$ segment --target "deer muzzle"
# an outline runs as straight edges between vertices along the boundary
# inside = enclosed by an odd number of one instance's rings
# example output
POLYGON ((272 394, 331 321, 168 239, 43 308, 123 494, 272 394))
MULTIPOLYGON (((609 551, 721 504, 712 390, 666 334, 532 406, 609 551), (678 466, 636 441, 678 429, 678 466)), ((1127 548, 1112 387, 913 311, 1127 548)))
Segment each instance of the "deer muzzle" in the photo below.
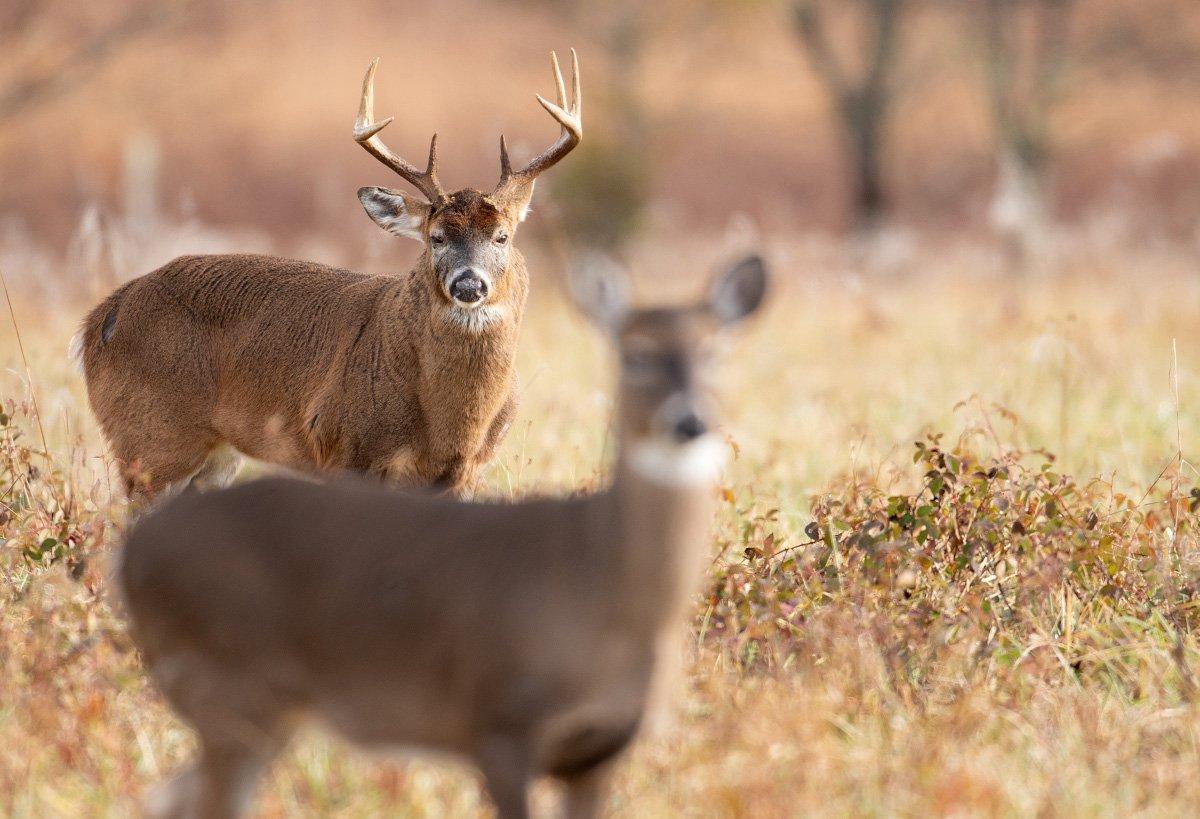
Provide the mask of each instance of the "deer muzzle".
POLYGON ((466 306, 476 306, 482 303, 486 298, 490 289, 488 278, 484 275, 470 269, 458 272, 451 282, 449 288, 450 295, 458 304, 466 306))
POLYGON ((657 410, 652 423, 655 433, 663 439, 671 441, 678 445, 684 445, 703 437, 710 431, 709 418, 711 414, 708 402, 703 396, 689 389, 682 389, 671 394, 657 410))

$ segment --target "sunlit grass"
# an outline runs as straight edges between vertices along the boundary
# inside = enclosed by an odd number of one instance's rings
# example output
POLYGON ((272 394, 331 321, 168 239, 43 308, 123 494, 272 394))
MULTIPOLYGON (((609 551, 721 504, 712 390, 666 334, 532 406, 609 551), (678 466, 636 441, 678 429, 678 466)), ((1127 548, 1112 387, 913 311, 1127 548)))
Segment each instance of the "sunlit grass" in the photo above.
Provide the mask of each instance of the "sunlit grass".
MULTIPOLYGON (((1197 664, 1192 595, 1196 547, 1184 498, 1199 478, 1189 459, 1200 439, 1200 285, 1185 254, 1156 256, 1155 265, 1083 251, 1045 277, 1010 280, 987 273, 972 250, 925 251, 894 277, 856 275, 844 256, 797 242, 771 247, 781 279, 769 313, 732 344, 722 375, 727 432, 735 448, 714 533, 716 560, 688 640, 691 671, 674 732, 640 745, 622 770, 611 808, 620 815, 1057 815, 1187 814, 1200 798, 1198 716, 1188 681, 1197 664), (1056 452, 1054 467, 1091 493, 1066 505, 1078 517, 1128 494, 1141 522, 1111 545, 1127 562, 1101 601, 1102 583, 1047 571, 1048 559, 1075 554, 1061 545, 1022 547, 1009 522, 996 553, 1013 566, 952 569, 954 551, 907 576, 902 562, 872 568, 842 542, 862 527, 868 497, 920 493, 925 467, 912 465, 913 442, 939 431, 948 450, 962 440, 981 464, 1013 448, 1056 452), (832 527, 842 555, 832 577, 805 532, 815 514, 832 527), (989 635, 981 604, 1003 586, 1021 608, 989 635), (722 582, 751 577, 772 602, 739 609, 743 588, 722 582), (918 602, 934 611, 926 622, 913 614, 918 602), (977 594, 981 608, 959 604, 977 594)), ((104 451, 66 347, 86 304, 25 299, 14 299, 33 378, 27 381, 7 314, 0 317, 0 393, 6 414, 0 492, 30 498, 31 506, 5 512, 0 548, 0 813, 21 816, 127 816, 147 787, 188 759, 193 742, 145 680, 108 604, 104 562, 117 537, 104 451), (36 395, 52 458, 43 457, 30 399, 36 395)), ((539 281, 520 349, 522 409, 487 481, 499 496, 595 487, 603 481, 610 397, 609 358, 601 340, 568 312, 548 283, 539 281)), ((430 760, 400 763, 367 758, 326 737, 305 735, 262 786, 263 815, 476 815, 484 804, 472 772, 430 760)), ((645 254, 643 270, 670 265, 675 284, 703 274, 680 267, 717 254, 700 249, 645 254)), ((950 498, 943 524, 970 506, 950 498)), ((1035 528, 1050 526, 1042 505, 1029 518, 1035 528)), ((646 278, 641 290, 656 297, 657 280, 646 278)))

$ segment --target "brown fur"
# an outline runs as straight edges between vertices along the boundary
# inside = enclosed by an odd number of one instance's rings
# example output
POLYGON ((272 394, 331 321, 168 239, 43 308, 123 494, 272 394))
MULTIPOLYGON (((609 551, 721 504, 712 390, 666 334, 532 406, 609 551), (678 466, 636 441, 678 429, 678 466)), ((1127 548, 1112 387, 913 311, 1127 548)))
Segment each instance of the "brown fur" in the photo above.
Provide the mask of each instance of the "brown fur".
MULTIPOLYGON (((354 470, 416 485, 435 485, 459 492, 469 491, 479 468, 492 457, 510 422, 516 407, 514 353, 528 288, 524 259, 513 247, 502 275, 495 276, 489 304, 503 308, 503 320, 482 330, 470 330, 451 320, 454 309, 439 285, 427 249, 410 273, 396 276, 368 275, 308 262, 249 255, 183 257, 118 289, 88 315, 84 323, 82 356, 90 403, 134 492, 143 473, 152 494, 189 477, 202 482, 216 469, 223 444, 249 456, 305 471, 354 470)), ((448 231, 489 233, 499 224, 515 230, 517 217, 500 210, 477 191, 462 191, 425 219, 424 234, 436 223, 448 231)))
POLYGON ((503 819, 527 817, 527 787, 534 778, 547 774, 567 784, 567 816, 592 818, 604 806, 611 763, 632 740, 678 659, 682 620, 704 563, 715 500, 712 469, 692 469, 695 454, 714 452, 703 373, 707 337, 759 307, 766 284, 761 262, 752 258, 723 277, 747 287, 718 288, 704 307, 669 311, 598 310, 621 350, 622 372, 617 401, 617 460, 612 487, 589 497, 529 500, 519 503, 474 503, 403 493, 349 479, 322 486, 290 479, 268 479, 213 493, 190 493, 161 506, 131 529, 118 570, 134 637, 163 694, 200 736, 201 759, 166 792, 163 816, 233 816, 245 809, 255 781, 303 718, 315 719, 361 745, 383 749, 416 746, 462 756, 478 764, 503 819))

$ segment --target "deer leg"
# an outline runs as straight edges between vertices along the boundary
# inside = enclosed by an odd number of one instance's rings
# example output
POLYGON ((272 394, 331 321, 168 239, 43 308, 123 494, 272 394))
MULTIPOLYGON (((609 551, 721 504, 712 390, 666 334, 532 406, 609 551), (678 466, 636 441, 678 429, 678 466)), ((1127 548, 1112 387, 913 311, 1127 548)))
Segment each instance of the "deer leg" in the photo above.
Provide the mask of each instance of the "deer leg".
POLYGON ((173 446, 148 447, 145 454, 132 454, 127 450, 123 453, 119 449, 117 456, 123 467, 122 471, 127 495, 135 506, 143 506, 180 488, 204 467, 209 448, 205 443, 198 441, 176 441, 173 446))
POLYGON ((492 422, 485 437, 483 445, 475 459, 477 463, 485 464, 493 458, 496 451, 506 435, 516 414, 517 402, 515 389, 507 398, 492 422))
POLYGON ((231 483, 239 470, 242 463, 242 456, 228 444, 221 443, 211 450, 200 468, 189 480, 188 486, 202 491, 206 490, 223 488, 231 483))
POLYGON ((379 478, 382 482, 401 487, 418 487, 422 485, 417 472, 417 460, 411 447, 402 446, 395 451, 369 464, 364 471, 369 475, 379 478))
POLYGON ((232 819, 247 813, 258 778, 276 754, 281 744, 245 743, 216 738, 202 739, 201 758, 195 765, 170 781, 163 790, 152 795, 147 804, 147 815, 165 819, 232 819))
POLYGON ((451 477, 445 480, 439 480, 438 485, 442 487, 447 495, 458 500, 469 501, 473 499, 480 485, 477 466, 473 465, 463 465, 452 473, 451 477))
POLYGON ((483 774, 486 788, 495 806, 500 819, 529 819, 528 787, 532 778, 528 754, 520 744, 510 738, 495 737, 485 742, 478 755, 478 764, 483 774))
POLYGON ((457 454, 441 457, 425 457, 417 462, 416 474, 424 478, 433 489, 450 497, 468 501, 473 494, 476 471, 476 465, 457 454))
POLYGON ((195 819, 223 819, 241 816, 247 811, 259 776, 286 744, 293 727, 287 716, 289 707, 257 674, 248 674, 209 659, 204 653, 177 649, 152 660, 149 667, 164 695, 199 736, 200 752, 198 762, 148 799, 147 812, 152 816, 195 819))
POLYGON ((612 763, 602 763, 592 768, 573 775, 563 780, 566 787, 563 815, 567 819, 592 819, 601 815, 608 796, 613 770, 612 763))

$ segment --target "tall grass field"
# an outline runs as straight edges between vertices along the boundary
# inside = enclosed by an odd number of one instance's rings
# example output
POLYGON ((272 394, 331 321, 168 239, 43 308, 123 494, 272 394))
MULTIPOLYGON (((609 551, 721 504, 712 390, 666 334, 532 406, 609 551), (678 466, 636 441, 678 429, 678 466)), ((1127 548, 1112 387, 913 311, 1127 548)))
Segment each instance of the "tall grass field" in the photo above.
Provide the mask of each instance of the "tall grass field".
MULTIPOLYGON (((1200 806, 1200 549, 1196 539, 1200 488, 1200 286, 1194 253, 1151 248, 1122 253, 1082 237, 1022 276, 1004 272, 991 251, 968 243, 919 248, 886 264, 833 241, 775 235, 762 244, 777 280, 768 313, 729 341, 718 378, 730 463, 720 485, 708 572, 685 628, 688 673, 670 717, 622 762, 610 809, 615 816, 1184 816, 1200 806)), ((10 257, 0 315, 0 816, 131 816, 150 786, 184 764, 194 741, 151 686, 126 635, 108 573, 127 512, 67 345, 84 312, 103 291, 57 263, 10 257)), ((612 364, 606 346, 567 306, 552 278, 533 264, 535 292, 520 344, 520 414, 487 478, 487 494, 502 497, 594 490, 607 479, 612 364)), ((261 786, 258 816, 478 816, 490 812, 474 772, 437 759, 370 757, 316 732, 300 736, 261 786)), ((666 238, 638 258, 639 295, 665 301, 696 290, 730 246, 666 238)))

